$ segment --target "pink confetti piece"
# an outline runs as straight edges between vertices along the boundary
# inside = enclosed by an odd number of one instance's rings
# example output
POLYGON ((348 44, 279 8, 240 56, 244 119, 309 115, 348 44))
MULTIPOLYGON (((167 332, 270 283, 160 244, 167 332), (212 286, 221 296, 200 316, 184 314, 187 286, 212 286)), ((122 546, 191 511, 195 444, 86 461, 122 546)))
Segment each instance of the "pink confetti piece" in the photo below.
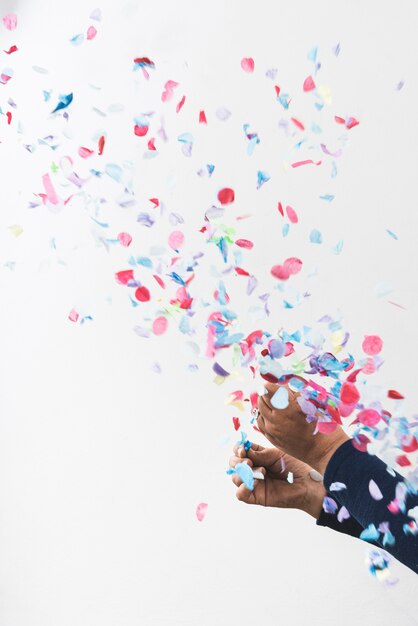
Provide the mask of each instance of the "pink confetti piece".
POLYGON ((164 90, 162 94, 161 99, 163 102, 167 102, 171 100, 173 97, 175 88, 178 86, 178 83, 174 81, 170 80, 165 83, 164 90))
POLYGON ((97 29, 93 26, 92 25, 88 28, 87 33, 87 40, 92 40, 96 37, 97 33, 97 29))
POLYGON ((17 15, 15 14, 11 13, 3 17, 3 23, 6 29, 10 31, 14 30, 17 26, 17 15))
POLYGON ((4 50, 5 53, 9 55, 17 51, 18 51, 18 49, 16 45, 12 45, 9 49, 8 51, 4 50))
POLYGON ((202 124, 207 124, 207 120, 206 115, 204 110, 201 110, 199 113, 199 123, 202 124))
POLYGON ((372 478, 369 482, 369 490, 370 494, 374 500, 378 501, 383 499, 383 495, 380 489, 376 483, 372 478))
POLYGON ((302 268, 302 261, 294 256, 290 258, 286 259, 283 265, 279 265, 273 266, 271 270, 271 274, 276 278, 283 280, 288 280, 291 275, 294 275, 300 272, 302 268))
POLYGON ((241 67, 245 72, 249 73, 253 73, 254 71, 255 64, 253 59, 251 58, 243 58, 241 61, 241 67))
POLYGON ((94 154, 94 150, 91 150, 85 147, 79 147, 78 152, 79 156, 84 159, 89 157, 93 155, 94 154))
POLYGON ((305 80, 303 84, 303 90, 304 92, 308 92, 314 90, 316 87, 315 83, 312 77, 313 76, 308 76, 305 80))
POLYGON ((205 518, 207 511, 208 507, 207 503, 203 502, 199 503, 196 509, 196 514, 197 520, 201 522, 205 518))
POLYGON ((308 164, 321 165, 322 161, 319 161, 315 162, 311 159, 307 159, 307 160, 298 161, 291 164, 291 167, 294 168, 300 167, 308 164))
POLYGON ((375 335, 365 336, 362 345, 363 351, 367 354, 371 356, 376 355, 380 353, 383 347, 383 341, 379 336, 375 335))
POLYGON ((48 200, 51 204, 56 205, 59 203, 59 200, 54 187, 50 178, 49 173, 42 175, 42 179, 44 187, 46 192, 46 196, 48 200))
POLYGON ((305 127, 302 122, 301 122, 296 118, 290 117, 291 120, 298 129, 304 131, 305 129, 305 127))
POLYGON ((373 409, 364 409, 358 413, 357 417, 360 423, 362 423, 364 426, 373 427, 377 425, 381 419, 381 415, 377 411, 373 409))
POLYGON ((132 236, 128 233, 126 232, 122 232, 118 234, 117 237, 120 242, 122 246, 127 247, 131 244, 132 240, 132 236))
POLYGON ((79 317, 79 313, 74 309, 72 309, 69 314, 68 317, 69 320, 75 323, 78 321, 79 317))
POLYGON ((298 223, 298 217, 296 211, 290 206, 286 206, 286 212, 290 222, 295 224, 298 223))
POLYGON ((169 235, 168 239, 168 243, 171 248, 176 251, 178 251, 184 243, 185 238, 183 232, 179 231, 174 231, 169 235))
POLYGON ((229 204, 234 202, 235 198, 234 190, 230 188, 222 188, 218 193, 217 197, 220 203, 223 205, 229 204))
POLYGON ((168 321, 165 317, 161 316, 159 317, 158 317, 153 321, 152 328, 153 333, 158 336, 163 335, 166 331, 168 327, 168 321))
POLYGON ((252 249, 254 245, 250 240, 243 239, 239 239, 235 241, 235 243, 238 247, 246 249, 252 249))

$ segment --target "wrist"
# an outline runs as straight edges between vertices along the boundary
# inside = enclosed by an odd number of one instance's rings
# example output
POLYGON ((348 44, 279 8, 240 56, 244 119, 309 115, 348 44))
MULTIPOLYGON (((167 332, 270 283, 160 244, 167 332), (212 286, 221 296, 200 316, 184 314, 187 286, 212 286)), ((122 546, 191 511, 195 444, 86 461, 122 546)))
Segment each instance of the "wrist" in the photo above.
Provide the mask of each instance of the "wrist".
POLYGON ((309 464, 323 476, 324 476, 328 463, 338 448, 344 443, 350 439, 342 429, 340 431, 331 437, 330 435, 325 435, 322 444, 312 457, 310 460, 309 464))
POLYGON ((324 486, 319 483, 314 484, 312 480, 308 479, 312 484, 307 485, 307 490, 305 496, 305 500, 301 509, 311 516, 316 520, 318 520, 320 516, 322 510, 324 498, 326 496, 326 492, 324 486))

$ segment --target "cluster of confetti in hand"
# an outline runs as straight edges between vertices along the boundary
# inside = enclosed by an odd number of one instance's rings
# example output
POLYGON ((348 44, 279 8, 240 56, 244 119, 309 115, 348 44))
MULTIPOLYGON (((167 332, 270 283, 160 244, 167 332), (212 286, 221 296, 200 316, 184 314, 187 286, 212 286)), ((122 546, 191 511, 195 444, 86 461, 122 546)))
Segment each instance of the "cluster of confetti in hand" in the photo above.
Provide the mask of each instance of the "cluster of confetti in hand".
MULTIPOLYGON (((131 182, 135 166, 128 161, 113 162, 107 158, 108 146, 119 141, 106 127, 106 114, 96 108, 100 120, 93 132, 76 145, 63 133, 63 137, 51 135, 38 139, 38 144, 54 151, 52 167, 40 177, 36 198, 29 202, 30 209, 67 211, 78 198, 85 204, 94 232, 94 243, 104 247, 109 254, 117 248, 126 255, 115 276, 109 276, 126 294, 127 305, 136 308, 137 322, 133 330, 141 340, 164 341, 164 334, 178 331, 179 341, 187 342, 195 357, 188 367, 195 373, 209 360, 216 385, 248 373, 247 387, 228 391, 226 401, 236 414, 228 425, 233 434, 244 425, 246 430, 256 428, 251 413, 258 400, 256 377, 281 385, 271 401, 278 410, 288 405, 287 385, 300 394, 299 402, 308 419, 316 422, 316 431, 329 434, 340 424, 351 425, 354 444, 360 450, 394 436, 395 463, 400 467, 412 466, 410 456, 418 450, 417 425, 409 423, 402 413, 402 394, 396 390, 387 390, 388 408, 379 401, 361 399, 369 377, 381 367, 382 338, 365 335, 360 355, 349 351, 349 333, 343 329, 342 321, 326 314, 314 324, 305 324, 299 329, 271 331, 280 322, 272 319, 270 303, 274 295, 285 309, 294 308, 306 298, 302 290, 295 295, 295 282, 307 271, 302 258, 277 256, 276 263, 257 276, 253 264, 255 246, 242 226, 247 215, 237 215, 235 209, 240 202, 240 189, 230 183, 215 162, 201 163, 194 159, 197 129, 228 123, 232 113, 223 105, 213 112, 198 106, 194 112, 195 124, 184 129, 178 121, 190 103, 181 83, 161 70, 157 58, 149 59, 146 50, 138 50, 138 57, 126 59, 126 66, 132 69, 132 81, 140 81, 143 93, 157 80, 159 88, 154 110, 136 114, 126 131, 158 173, 160 155, 174 142, 181 157, 196 165, 193 176, 202 186, 212 185, 212 205, 203 207, 196 196, 195 209, 200 215, 198 234, 200 243, 196 245, 196 231, 181 214, 171 210, 156 189, 146 201, 138 202, 131 182), (246 293, 248 311, 256 311, 262 321, 252 326, 245 311, 235 304, 232 294, 237 286, 246 293), (112 225, 112 202, 116 211, 129 209, 134 217, 123 229, 112 225), (110 181, 118 191, 117 199, 106 200, 106 190, 110 181), (170 117, 172 127, 166 129, 163 112, 168 110, 176 114, 170 117), (142 254, 146 244, 150 254, 142 254)), ((248 94, 255 75, 264 76, 270 88, 270 97, 281 116, 279 126, 291 143, 291 150, 282 156, 286 167, 298 172, 326 170, 333 179, 346 145, 346 135, 358 132, 359 120, 352 115, 336 116, 329 112, 330 92, 321 82, 317 48, 307 54, 312 68, 308 76, 301 76, 299 92, 291 93, 277 79, 277 70, 261 68, 251 56, 236 60, 236 70, 248 80, 248 94), (328 142, 317 122, 297 117, 295 102, 308 98, 313 110, 343 133, 338 144, 328 142)), ((70 120, 77 97, 70 80, 65 93, 39 92, 45 103, 45 120, 60 116, 65 124, 70 120)), ((302 212, 278 198, 274 206, 264 207, 276 214, 283 238, 300 225, 302 212)), ((69 45, 85 45, 93 55, 95 42, 100 38, 100 10, 94 10, 80 33, 69 38, 69 45)), ((253 123, 245 123, 239 137, 245 152, 251 160, 263 138, 252 130, 253 123)), ((253 168, 254 187, 261 195, 275 175, 268 165, 266 169, 253 168)), ((82 302, 69 311, 68 319, 75 324, 93 320, 91 316, 80 313, 82 302)), ((235 469, 251 490, 254 476, 246 463, 235 469)), ((9 125, 14 123, 14 102, 9 93, 5 111, 9 125)), ((1 70, 0 82, 5 86, 13 82, 13 67, 1 70)), ((370 562, 374 572, 385 570, 385 559, 373 555, 370 562)), ((2 23, 15 37, 16 16, 5 15, 2 23)), ((407 490, 400 488, 391 507, 403 508, 407 490)), ((310 243, 322 244, 321 228, 311 230, 310 243)), ((203 521, 208 504, 201 502, 196 511, 197 520, 203 521)), ((379 486, 370 481, 370 498, 381 498, 379 486)), ((6 55, 18 54, 19 42, 11 42, 6 55)), ((36 145, 30 140, 21 147, 34 154, 36 145)), ((410 470, 409 481, 418 486, 418 473, 410 470)), ((334 201, 334 195, 326 193, 319 197, 327 203, 334 201)), ((380 530, 370 528, 364 531, 372 540, 380 530)), ((334 255, 343 252, 342 240, 333 247, 334 255)), ((47 70, 34 65, 33 71, 45 76, 47 70)), ((19 225, 13 225, 15 237, 19 235, 19 225)), ((248 442, 246 434, 242 431, 241 442, 248 442)), ((332 50, 336 57, 340 51, 339 45, 332 50)), ((199 101, 199 94, 193 93, 193 102, 199 101)), ((153 371, 162 371, 157 363, 153 371)), ((412 526, 404 532, 415 532, 412 526)), ((260 207, 265 202, 260 194, 260 207)))

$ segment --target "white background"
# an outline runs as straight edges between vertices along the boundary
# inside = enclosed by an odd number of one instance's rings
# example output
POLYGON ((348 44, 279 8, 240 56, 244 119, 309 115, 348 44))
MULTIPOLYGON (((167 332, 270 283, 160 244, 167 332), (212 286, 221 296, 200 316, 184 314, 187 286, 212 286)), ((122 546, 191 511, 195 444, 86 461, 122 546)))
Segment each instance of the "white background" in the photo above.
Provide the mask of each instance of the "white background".
MULTIPOLYGON (((400 389, 407 397, 405 408, 410 416, 416 409, 417 230, 416 205, 417 18, 415 2, 219 2, 103 2, 97 38, 76 48, 67 40, 88 28, 92 4, 29 1, 2 3, 2 14, 15 9, 20 23, 14 34, 1 29, 2 50, 17 42, 19 53, 0 62, 15 69, 14 79, 0 89, 2 109, 11 95, 18 105, 11 127, 1 117, 1 184, 0 279, 1 283, 0 546, 0 623, 5 626, 216 625, 351 625, 417 624, 417 577, 399 564, 393 568, 401 582, 389 590, 371 577, 363 563, 367 544, 315 526, 314 520, 299 512, 249 508, 235 500, 234 489, 224 472, 234 439, 225 389, 214 386, 208 364, 199 359, 200 373, 188 373, 182 338, 175 331, 155 343, 137 337, 131 328, 141 321, 112 274, 126 268, 127 250, 107 251, 95 241, 82 197, 56 214, 41 206, 30 211, 26 206, 42 190, 41 177, 58 157, 46 148, 30 153, 22 146, 46 135, 67 133, 72 156, 79 145, 94 145, 103 129, 108 135, 106 159, 110 162, 136 163, 134 187, 141 210, 147 210, 147 197, 160 196, 194 226, 184 228, 186 235, 201 225, 203 211, 214 201, 214 189, 228 184, 237 190, 237 212, 253 214, 238 233, 256 241, 252 265, 258 273, 292 255, 303 257, 305 270, 297 286, 313 293, 302 306, 290 311, 274 310, 274 324, 292 329, 341 310, 356 353, 364 334, 382 334, 385 363, 376 380, 382 387, 400 389), (351 131, 336 180, 318 169, 301 171, 285 170, 287 144, 276 125, 282 114, 265 71, 277 66, 278 79, 290 93, 300 93, 303 80, 313 69, 306 52, 318 45, 322 81, 332 89, 333 103, 329 115, 356 116, 362 123, 351 131), (145 161, 132 132, 132 116, 157 108, 163 83, 170 78, 181 83, 175 97, 187 94, 187 104, 165 150, 155 161, 145 161), (302 219, 286 241, 281 236, 276 207, 278 198, 293 205, 302 219), (132 58, 147 55, 158 65, 146 92, 141 76, 132 74, 132 58), (75 92, 68 125, 49 115, 59 93, 75 92), (241 125, 247 121, 263 140, 250 161, 245 152, 241 125), (188 130, 197 136, 192 160, 183 157, 175 136, 188 130), (195 171, 209 161, 217 164, 213 187, 197 178, 195 171), (74 306, 95 319, 83 326, 71 324, 66 316, 74 306), (257 64, 254 76, 245 75, 238 64, 243 56, 252 56, 257 64), (255 192, 256 169, 267 169, 273 179, 255 192), (199 501, 210 503, 206 519, 200 524, 193 513, 199 501), (320 248, 309 243, 310 228, 320 228, 325 240, 320 248), (205 108, 209 123, 207 129, 196 128, 196 114, 205 108), (222 105, 233 113, 222 125, 213 113, 222 105), (375 286, 385 282, 393 291, 379 298, 375 286), (329 251, 341 238, 346 242, 340 257, 329 251), (8 228, 19 223, 24 233, 15 239, 8 228), (42 90, 54 89, 50 104, 43 103, 42 90), (331 205, 318 199, 324 193, 336 193, 331 205), (114 103, 124 104, 119 115, 107 110, 114 103), (32 64, 49 69, 46 76, 32 71, 32 64), (154 360, 162 365, 161 376, 150 370, 154 360), (341 54, 336 59, 331 48, 341 42, 341 54), (105 119, 92 111, 92 105, 108 113, 105 119), (58 251, 50 249, 50 238, 57 238, 58 251), (386 227, 398 234, 395 242, 386 232, 386 227)), ((124 212, 112 201, 121 190, 107 182, 99 193, 110 198, 106 216, 117 231, 135 229, 134 252, 147 255, 152 235, 134 224, 138 208, 124 212)), ((299 116, 312 115, 313 109, 299 98, 299 116)), ((76 171, 88 171, 78 159, 76 171)))

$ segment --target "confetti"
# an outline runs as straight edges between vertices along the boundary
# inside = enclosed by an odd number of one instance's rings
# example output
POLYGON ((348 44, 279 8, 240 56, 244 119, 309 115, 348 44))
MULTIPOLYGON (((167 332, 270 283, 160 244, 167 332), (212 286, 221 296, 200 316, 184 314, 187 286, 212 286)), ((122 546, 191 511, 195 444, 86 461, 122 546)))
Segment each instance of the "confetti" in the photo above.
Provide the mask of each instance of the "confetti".
POLYGON ((16 29, 17 25, 17 15, 12 13, 10 13, 3 17, 3 23, 6 29, 10 31, 16 29))
POLYGON ((247 73, 253 73, 254 71, 254 65, 255 67, 254 60, 251 58, 243 58, 241 61, 241 68, 247 73))
POLYGON ((207 513, 208 505, 207 503, 203 502, 202 502, 197 505, 196 512, 196 516, 199 522, 203 521, 207 513))

